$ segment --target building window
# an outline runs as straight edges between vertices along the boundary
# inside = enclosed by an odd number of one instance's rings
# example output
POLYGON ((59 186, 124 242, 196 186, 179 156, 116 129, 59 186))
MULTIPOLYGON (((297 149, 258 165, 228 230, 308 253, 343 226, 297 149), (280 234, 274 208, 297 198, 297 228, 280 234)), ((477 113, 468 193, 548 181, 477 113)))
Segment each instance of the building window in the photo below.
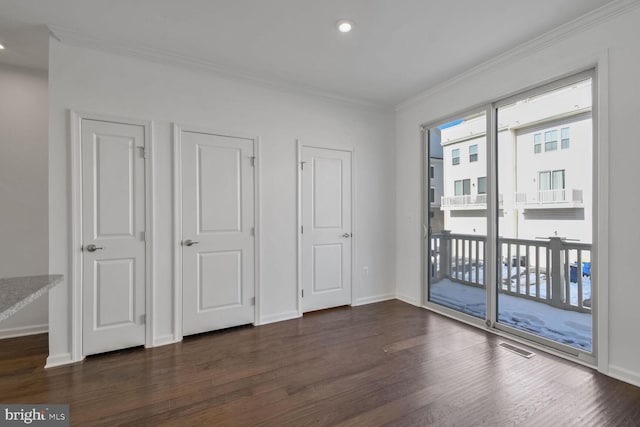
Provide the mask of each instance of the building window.
POLYGON ((471 193, 471 184, 470 179, 466 179, 462 180, 456 180, 454 183, 454 195, 457 196, 466 195, 470 195, 471 193))
POLYGON ((538 190, 542 191, 551 189, 551 182, 550 184, 551 172, 549 171, 545 171, 543 172, 539 172, 538 181, 538 190))
POLYGON ((486 177, 478 177, 477 182, 477 190, 478 194, 486 194, 486 177))
POLYGON ((434 187, 430 187, 429 196, 430 202, 433 203, 435 202, 435 189, 434 187))
POLYGON ((557 170, 552 172, 552 189, 565 189, 565 170, 557 170))
POLYGON ((464 180, 463 181, 463 195, 470 195, 471 193, 471 183, 470 179, 466 179, 464 180))
POLYGON ((565 188, 565 170, 555 170, 553 171, 545 171, 539 172, 538 187, 539 191, 552 190, 560 190, 565 188))
POLYGON ((547 131, 544 133, 545 145, 545 151, 552 151, 557 150, 558 131, 556 130, 550 130, 552 131, 547 131))
POLYGON ((432 180, 435 176, 435 170, 434 166, 430 166, 430 178, 432 178, 432 180))
POLYGON ((472 162, 476 162, 478 159, 478 145, 476 144, 469 146, 469 161, 472 162))
POLYGON ((570 145, 570 141, 569 130, 571 128, 566 127, 561 129, 561 149, 568 149, 570 145))
POLYGON ((534 134, 534 153, 541 153, 542 134, 540 133, 536 133, 538 134, 534 134))
POLYGON ((453 149, 452 152, 452 164, 455 165, 459 165, 460 163, 460 149, 453 149))

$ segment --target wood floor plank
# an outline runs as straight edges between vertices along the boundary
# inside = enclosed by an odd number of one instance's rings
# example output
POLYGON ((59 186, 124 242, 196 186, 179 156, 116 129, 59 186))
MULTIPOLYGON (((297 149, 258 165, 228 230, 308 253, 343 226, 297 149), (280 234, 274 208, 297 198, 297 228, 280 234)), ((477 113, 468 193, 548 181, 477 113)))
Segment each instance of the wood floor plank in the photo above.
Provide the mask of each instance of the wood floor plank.
POLYGON ((502 338, 396 300, 352 308, 348 307, 314 313, 295 320, 258 327, 243 327, 185 338, 182 343, 150 349, 135 348, 94 356, 74 365, 44 370, 48 342, 46 334, 0 341, 0 403, 70 403, 72 425, 193 426, 213 425, 264 426, 339 425, 345 426, 486 425, 494 426, 511 425, 543 426, 550 425, 637 425, 640 418, 640 389, 602 375, 590 369, 539 352, 530 360, 499 347, 502 338))

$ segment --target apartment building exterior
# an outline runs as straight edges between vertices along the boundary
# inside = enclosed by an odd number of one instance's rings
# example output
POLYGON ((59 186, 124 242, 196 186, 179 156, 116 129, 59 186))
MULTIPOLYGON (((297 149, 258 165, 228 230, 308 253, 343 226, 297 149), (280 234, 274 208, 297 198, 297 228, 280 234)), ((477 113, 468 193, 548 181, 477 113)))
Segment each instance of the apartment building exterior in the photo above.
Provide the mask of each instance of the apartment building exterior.
MULTIPOLYGON (((500 108, 497 113, 499 126, 497 150, 499 236, 521 239, 561 237, 591 244, 592 226, 592 151, 591 80, 579 84, 567 87, 500 108)), ((443 126, 439 135, 442 148, 442 197, 439 205, 443 213, 444 229, 460 234, 486 235, 487 171, 487 157, 486 116, 483 112, 450 126, 443 126)), ((438 179, 431 179, 431 186, 438 185, 438 179)), ((431 165, 437 165, 437 159, 431 158, 431 165)))

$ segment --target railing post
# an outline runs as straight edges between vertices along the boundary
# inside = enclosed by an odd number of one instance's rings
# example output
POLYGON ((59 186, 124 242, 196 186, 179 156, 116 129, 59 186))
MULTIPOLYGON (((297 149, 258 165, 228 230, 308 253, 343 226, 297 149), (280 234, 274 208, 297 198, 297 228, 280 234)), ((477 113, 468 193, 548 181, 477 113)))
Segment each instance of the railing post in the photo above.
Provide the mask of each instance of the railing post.
POLYGON ((551 263, 551 274, 552 296, 551 305, 557 307, 563 307, 563 272, 564 268, 563 251, 563 238, 559 237, 550 237, 551 263))
POLYGON ((439 266, 441 273, 444 277, 451 277, 451 230, 443 230, 441 234, 442 234, 440 246, 440 266, 439 266))
POLYGON ((443 278, 443 273, 440 268, 441 267, 439 257, 441 250, 442 246, 442 236, 439 232, 436 237, 432 235, 431 240, 430 263, 430 273, 432 278, 434 282, 437 282, 443 278))

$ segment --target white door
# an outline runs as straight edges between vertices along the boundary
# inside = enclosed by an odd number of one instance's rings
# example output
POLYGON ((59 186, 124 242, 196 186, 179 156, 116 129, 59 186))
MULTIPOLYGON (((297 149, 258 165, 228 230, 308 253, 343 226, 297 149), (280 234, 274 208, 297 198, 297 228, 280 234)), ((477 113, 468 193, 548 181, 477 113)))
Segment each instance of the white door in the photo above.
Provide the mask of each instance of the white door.
POLYGON ((182 166, 182 224, 183 330, 184 335, 220 329, 254 322, 254 157, 253 140, 181 130, 180 134, 182 166))
POLYGON ((144 157, 145 129, 141 126, 82 119, 81 125, 82 177, 83 305, 83 354, 87 355, 145 344, 145 171, 144 157))
POLYGON ((351 304, 351 247, 352 243, 351 214, 351 152, 338 150, 302 147, 302 307, 304 312, 351 304))

